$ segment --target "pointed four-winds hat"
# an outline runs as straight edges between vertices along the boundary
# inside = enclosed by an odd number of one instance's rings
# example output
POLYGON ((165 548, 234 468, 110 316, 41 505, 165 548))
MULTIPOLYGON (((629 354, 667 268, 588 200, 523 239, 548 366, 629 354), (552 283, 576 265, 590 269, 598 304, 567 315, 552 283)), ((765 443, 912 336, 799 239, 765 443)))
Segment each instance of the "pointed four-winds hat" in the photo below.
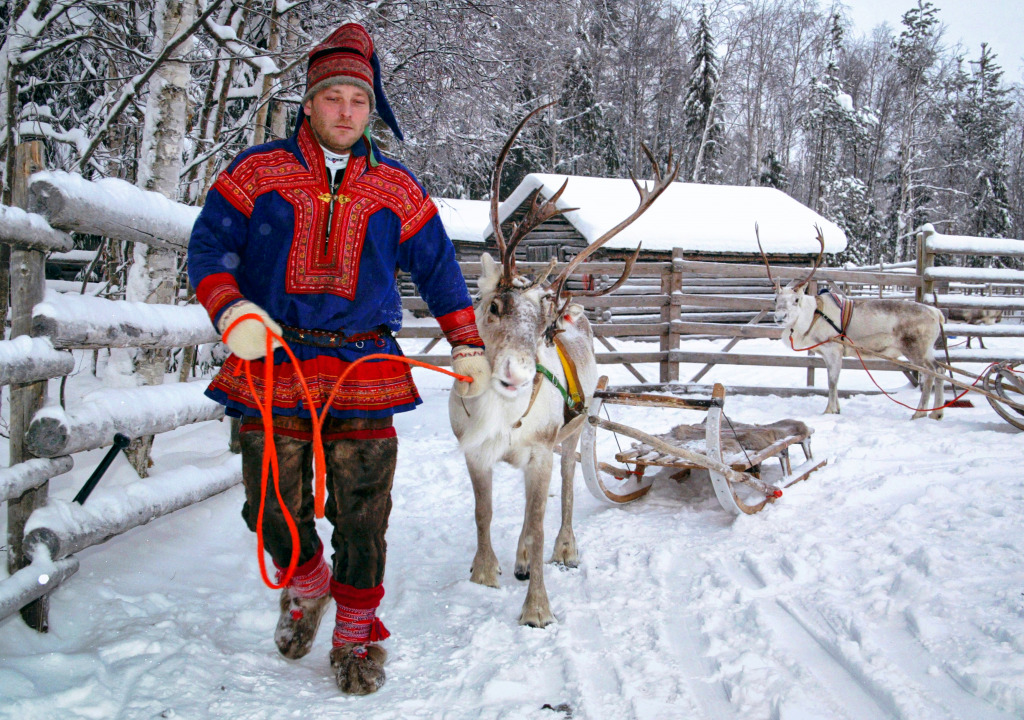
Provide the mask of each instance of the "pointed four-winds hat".
POLYGON ((314 48, 310 54, 307 69, 307 90, 304 97, 305 103, 320 91, 336 84, 349 84, 363 89, 369 97, 371 106, 399 140, 404 140, 396 118, 385 96, 381 80, 380 64, 370 36, 362 25, 348 22, 340 27, 314 48))

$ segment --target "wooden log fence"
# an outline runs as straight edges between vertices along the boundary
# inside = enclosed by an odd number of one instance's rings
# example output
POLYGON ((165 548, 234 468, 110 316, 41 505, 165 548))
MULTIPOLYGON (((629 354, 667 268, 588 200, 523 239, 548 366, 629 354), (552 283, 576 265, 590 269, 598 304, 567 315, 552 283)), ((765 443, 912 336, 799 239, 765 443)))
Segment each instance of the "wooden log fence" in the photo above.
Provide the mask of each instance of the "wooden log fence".
MULTIPOLYGON (((93 297, 44 293, 46 252, 66 252, 72 248, 71 231, 184 250, 197 210, 117 180, 85 181, 80 176, 43 171, 42 143, 30 142, 18 146, 13 208, 0 206, 0 242, 12 245, 12 339, 0 341, 0 384, 11 385, 10 467, 0 470, 0 502, 8 502, 7 557, 9 576, 0 582, 0 619, 18 611, 30 626, 44 633, 48 627, 48 594, 76 572, 80 564, 74 553, 223 491, 241 482, 240 461, 234 456, 217 468, 177 468, 163 478, 151 477, 111 503, 99 517, 75 504, 48 498, 49 481, 73 469, 72 454, 110 445, 117 431, 131 437, 163 433, 188 424, 223 417, 223 407, 203 397, 206 381, 96 391, 72 409, 46 404, 48 381, 70 375, 76 366, 72 351, 106 348, 176 348, 218 341, 202 307, 118 302, 93 297)), ((101 491, 93 495, 94 502, 105 497, 101 491)))

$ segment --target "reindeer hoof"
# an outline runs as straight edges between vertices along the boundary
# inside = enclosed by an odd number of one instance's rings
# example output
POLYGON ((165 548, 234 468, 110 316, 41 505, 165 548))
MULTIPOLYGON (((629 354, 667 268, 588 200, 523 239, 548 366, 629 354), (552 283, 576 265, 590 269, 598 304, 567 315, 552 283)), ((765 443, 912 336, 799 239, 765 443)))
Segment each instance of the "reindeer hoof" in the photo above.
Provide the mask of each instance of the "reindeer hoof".
POLYGON ((579 564, 579 558, 577 550, 575 546, 571 547, 556 547, 549 562, 567 568, 576 568, 579 564))
POLYGON ((514 572, 514 576, 515 576, 517 580, 524 581, 530 579, 530 571, 528 566, 524 568, 520 568, 517 566, 514 572))
POLYGON ((475 560, 471 568, 471 581, 475 583, 495 588, 499 587, 498 577, 501 573, 500 567, 496 560, 489 562, 475 560))
POLYGON ((570 533, 560 533, 555 543, 550 561, 552 563, 558 564, 568 568, 574 568, 578 566, 579 562, 578 550, 574 534, 570 533))
POLYGON ((555 622, 555 619, 548 608, 528 610, 525 607, 519 619, 519 624, 531 627, 539 628, 543 628, 555 622))

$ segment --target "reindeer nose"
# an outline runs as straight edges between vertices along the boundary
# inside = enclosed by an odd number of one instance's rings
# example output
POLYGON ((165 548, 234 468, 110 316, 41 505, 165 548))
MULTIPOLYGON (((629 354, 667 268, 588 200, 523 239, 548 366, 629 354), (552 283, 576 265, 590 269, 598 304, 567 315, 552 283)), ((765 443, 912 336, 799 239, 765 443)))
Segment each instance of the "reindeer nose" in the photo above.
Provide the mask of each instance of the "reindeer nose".
POLYGON ((535 369, 510 359, 504 365, 500 380, 507 387, 511 389, 518 388, 530 381, 535 373, 535 369))

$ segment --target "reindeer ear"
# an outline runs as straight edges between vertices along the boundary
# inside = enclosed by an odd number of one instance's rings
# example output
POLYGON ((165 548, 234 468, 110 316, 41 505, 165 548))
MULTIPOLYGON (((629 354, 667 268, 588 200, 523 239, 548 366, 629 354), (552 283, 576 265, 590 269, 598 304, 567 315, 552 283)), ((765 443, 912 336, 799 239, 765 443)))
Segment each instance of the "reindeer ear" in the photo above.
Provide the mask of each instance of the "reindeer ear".
POLYGON ((483 253, 480 260, 481 264, 481 274, 477 281, 478 288, 481 294, 486 294, 492 292, 495 288, 501 276, 501 268, 494 260, 489 253, 483 253))
POLYGON ((575 325, 579 318, 584 315, 584 307, 577 303, 570 303, 561 317, 557 318, 556 323, 559 328, 565 328, 570 325, 575 325))

